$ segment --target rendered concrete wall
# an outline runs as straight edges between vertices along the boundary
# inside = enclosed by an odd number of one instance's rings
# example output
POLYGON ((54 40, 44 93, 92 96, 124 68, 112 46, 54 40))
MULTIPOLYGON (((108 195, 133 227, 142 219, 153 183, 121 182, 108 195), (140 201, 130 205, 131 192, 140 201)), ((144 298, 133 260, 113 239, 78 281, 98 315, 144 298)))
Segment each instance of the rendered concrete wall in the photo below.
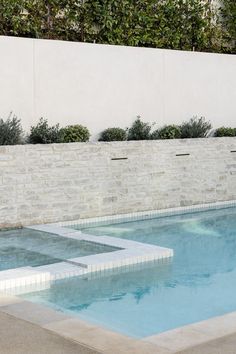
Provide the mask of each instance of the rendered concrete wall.
POLYGON ((107 127, 118 126, 125 128, 131 124, 137 115, 141 115, 144 120, 152 122, 156 121, 158 126, 170 123, 179 123, 195 115, 204 116, 211 121, 216 128, 222 125, 235 126, 236 114, 236 56, 228 55, 129 47, 103 45, 4 37, 0 37, 0 116, 6 117, 12 109, 21 119, 26 130, 42 116, 49 119, 51 124, 59 122, 63 125, 79 123, 88 126, 95 138, 97 134, 107 127))
POLYGON ((5 227, 70 220, 81 218, 124 213, 181 206, 236 199, 236 152, 230 152, 236 150, 236 138, 213 138, 211 139, 198 139, 163 141, 154 141, 111 143, 87 143, 12 146, 0 147, 0 227, 5 227), (128 158, 120 160, 111 160, 115 158, 128 158), (175 156, 179 154, 191 154, 184 156, 175 156))

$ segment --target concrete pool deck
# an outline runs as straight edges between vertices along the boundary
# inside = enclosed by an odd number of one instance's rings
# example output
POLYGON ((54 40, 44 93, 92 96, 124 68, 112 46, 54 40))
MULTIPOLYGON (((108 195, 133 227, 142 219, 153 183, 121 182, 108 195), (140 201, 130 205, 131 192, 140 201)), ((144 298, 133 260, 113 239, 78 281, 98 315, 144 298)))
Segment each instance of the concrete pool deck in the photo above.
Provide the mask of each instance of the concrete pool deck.
POLYGON ((0 294, 0 354, 49 354, 72 354, 76 353, 87 354, 94 354, 98 353, 109 354, 171 354, 175 353, 190 354, 235 354, 236 350, 236 312, 231 313, 170 331, 153 336, 140 339, 135 339, 103 328, 51 309, 22 299, 14 296, 0 294))
MULTIPOLYGON (((1 354, 49 354, 97 354, 104 353, 103 351, 99 351, 84 345, 77 341, 66 338, 40 326, 24 320, 21 320, 0 310, 0 342, 1 354)), ((175 352, 181 354, 235 354, 236 342, 236 333, 213 341, 181 351, 175 352)), ((114 347, 112 353, 131 353, 135 354, 141 351, 124 349, 121 352, 119 347, 117 348, 114 347)), ((151 354, 158 353, 169 353, 165 351, 150 351, 151 347, 144 349, 143 353, 151 354)))
POLYGON ((0 311, 0 350, 1 354, 96 354, 99 352, 62 337, 29 322, 18 319, 12 316, 0 311))
MULTIPOLYGON (((146 354, 150 353, 165 354, 169 354, 169 351, 159 347, 155 344, 144 342, 104 329, 101 327, 82 321, 76 317, 72 317, 43 306, 12 296, 4 295, 0 295, 0 332, 5 325, 5 320, 21 324, 21 341, 24 341, 24 337, 27 336, 28 327, 28 323, 38 328, 40 334, 43 330, 55 335, 60 338, 79 345, 77 353, 85 353, 91 354, 81 350, 89 349, 93 350, 91 353, 118 354, 124 353, 131 354, 146 354)), ((14 330, 12 331, 8 323, 9 330, 6 336, 0 335, 0 353, 3 354, 1 350, 2 344, 7 346, 12 348, 11 336, 11 331, 14 338, 14 330)), ((44 341, 38 342, 40 352, 28 352, 29 354, 38 353, 53 354, 44 348, 44 341)), ((19 354, 18 348, 15 348, 16 351, 8 352, 5 354, 19 354)), ((31 337, 31 344, 34 345, 34 337, 31 337)), ((63 354, 68 354, 71 352, 62 351, 63 354)), ((27 352, 21 352, 26 354, 27 352)))

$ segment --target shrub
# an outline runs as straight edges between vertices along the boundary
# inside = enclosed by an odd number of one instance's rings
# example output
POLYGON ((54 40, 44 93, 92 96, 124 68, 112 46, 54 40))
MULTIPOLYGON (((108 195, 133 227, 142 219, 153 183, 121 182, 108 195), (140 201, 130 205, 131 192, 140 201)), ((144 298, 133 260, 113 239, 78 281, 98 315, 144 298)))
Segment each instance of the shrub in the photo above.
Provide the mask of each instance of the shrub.
POLYGON ((150 135, 150 140, 156 140, 160 139, 159 136, 159 129, 157 129, 153 131, 150 135))
POLYGON ((0 119, 0 145, 13 145, 22 144, 24 140, 23 139, 23 131, 21 125, 21 121, 14 114, 12 117, 12 111, 5 123, 3 119, 0 119))
POLYGON ((225 127, 221 127, 217 129, 216 128, 215 135, 217 137, 227 137, 227 136, 229 137, 236 136, 236 128, 225 127))
POLYGON ((204 116, 200 118, 194 117, 187 122, 183 122, 181 126, 180 125, 181 133, 181 138, 201 138, 206 137, 208 133, 212 127, 210 122, 205 120, 204 116))
POLYGON ((152 127, 151 126, 149 123, 142 122, 140 116, 138 116, 136 120, 135 120, 133 124, 128 130, 128 135, 127 139, 130 140, 146 140, 150 139, 150 132, 152 127))
POLYGON ((62 129, 62 131, 63 139, 62 137, 63 142, 67 143, 72 142, 85 142, 89 140, 90 136, 89 130, 85 127, 81 125, 70 125, 62 129))
POLYGON ((99 141, 108 141, 106 142, 113 141, 124 141, 127 139, 127 135, 126 130, 125 130, 121 128, 107 128, 109 129, 105 129, 100 135, 99 141))
POLYGON ((62 142, 62 140, 63 136, 62 131, 59 127, 59 124, 50 127, 47 120, 42 118, 41 118, 36 126, 31 126, 30 133, 28 137, 28 142, 32 144, 44 144, 57 143, 62 142))
POLYGON ((175 125, 166 125, 161 128, 154 131, 151 135, 151 139, 155 140, 156 139, 177 139, 181 137, 181 131, 179 127, 175 125))

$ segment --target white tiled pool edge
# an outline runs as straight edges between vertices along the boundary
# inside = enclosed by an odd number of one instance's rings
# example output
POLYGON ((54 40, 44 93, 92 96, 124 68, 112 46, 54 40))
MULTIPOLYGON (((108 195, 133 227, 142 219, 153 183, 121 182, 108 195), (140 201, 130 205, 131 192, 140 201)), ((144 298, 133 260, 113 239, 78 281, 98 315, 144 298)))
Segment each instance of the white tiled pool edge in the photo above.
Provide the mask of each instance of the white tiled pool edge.
MULTIPOLYGON (((73 238, 74 239, 117 248, 117 251, 115 251, 68 259, 62 263, 58 263, 37 267, 38 271, 46 272, 50 274, 50 279, 51 281, 72 276, 77 272, 75 275, 81 275, 93 272, 99 272, 115 268, 126 266, 132 266, 141 263, 155 261, 161 261, 167 258, 173 257, 173 250, 166 248, 142 243, 134 241, 110 237, 106 236, 98 237, 86 234, 76 230, 53 225, 37 225, 29 227, 31 229, 55 234, 61 237, 73 238), (67 267, 71 268, 68 273, 67 267), (61 265, 65 263, 65 267, 61 265)), ((0 274, 0 281, 1 279, 1 272, 0 274)))
POLYGON ((94 224, 102 222, 109 222, 118 221, 116 222, 129 221, 142 220, 149 219, 157 217, 163 217, 176 215, 195 212, 220 209, 224 208, 228 208, 236 206, 236 200, 229 200, 229 201, 200 204, 188 206, 178 207, 173 208, 161 209, 147 211, 128 213, 124 214, 104 216, 92 218, 86 218, 68 221, 66 221, 50 224, 50 225, 66 227, 74 226, 85 226, 87 227, 94 224))
POLYGON ((102 272, 106 270, 125 266, 130 267, 140 263, 156 261, 162 261, 165 259, 173 257, 173 250, 167 248, 151 245, 129 240, 125 240, 106 236, 100 237, 85 234, 77 230, 51 225, 36 225, 28 228, 35 230, 51 233, 60 237, 65 237, 74 239, 117 248, 115 251, 68 259, 61 262, 52 264, 35 267, 24 267, 16 269, 11 269, 0 272, 0 291, 6 291, 10 289, 19 288, 21 292, 30 285, 38 285, 47 282, 52 282, 59 279, 63 279, 75 276, 79 276, 94 272, 102 272))

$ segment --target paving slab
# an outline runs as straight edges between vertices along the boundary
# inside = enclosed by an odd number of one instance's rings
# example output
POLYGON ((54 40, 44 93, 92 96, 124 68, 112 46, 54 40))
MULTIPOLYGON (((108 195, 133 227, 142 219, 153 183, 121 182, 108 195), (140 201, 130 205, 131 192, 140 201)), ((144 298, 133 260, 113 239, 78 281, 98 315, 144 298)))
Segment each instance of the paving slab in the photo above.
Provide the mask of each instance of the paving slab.
POLYGON ((211 336, 202 332, 199 332, 193 329, 189 326, 179 328, 156 335, 144 338, 146 339, 143 340, 154 344, 159 345, 170 350, 174 352, 185 349, 185 348, 192 347, 201 343, 206 342, 212 339, 211 336))
MULTIPOLYGON (((198 331, 199 332, 209 335, 215 339, 236 333, 236 312, 232 312, 221 316, 219 316, 211 318, 211 319, 192 324, 191 328, 198 331)), ((235 354, 236 352, 236 347, 235 349, 235 354)))
POLYGON ((176 352, 179 354, 235 354, 236 352, 236 333, 231 335, 223 337, 219 339, 211 341, 205 344, 202 344, 182 351, 176 352))
MULTIPOLYGON (((32 304, 32 309, 25 303, 14 303, 15 297, 2 297, 3 303, 9 302, 10 306, 0 306, 0 353, 3 354, 111 354, 168 354, 176 353, 181 354, 236 354, 236 333, 216 339, 211 339, 206 343, 193 346, 186 349, 173 350, 177 343, 181 347, 186 345, 186 339, 180 339, 186 330, 176 330, 176 340, 169 338, 171 345, 165 346, 168 341, 168 333, 164 335, 167 342, 157 340, 158 336, 152 338, 153 342, 147 342, 143 340, 136 340, 104 329, 78 319, 67 319, 55 316, 39 305, 32 304), (30 308, 33 313, 35 309, 38 309, 34 315, 30 315, 30 308), (4 312, 8 308, 12 314, 4 312), (21 319, 23 315, 25 319, 21 319), (18 318, 19 314, 21 318, 18 318)), ((196 335, 196 333, 191 333, 191 337, 196 335)), ((200 332, 200 341, 203 334, 200 332)), ((191 345, 188 341, 187 345, 191 345)))
POLYGON ((56 334, 26 321, 20 320, 5 313, 0 312, 0 353, 3 354, 100 354, 99 352, 75 342, 59 336, 56 334))
POLYGON ((70 338, 86 345, 90 345, 105 354, 151 354, 170 354, 171 352, 169 350, 153 344, 139 340, 114 332, 108 330, 88 323, 81 320, 75 319, 70 319, 66 320, 53 322, 44 326, 45 328, 49 329, 62 336, 70 338))
POLYGON ((48 323, 67 319, 69 316, 65 315, 64 313, 58 312, 46 307, 39 304, 32 303, 27 301, 22 301, 24 302, 10 304, 10 305, 0 307, 0 311, 5 313, 27 321, 36 324, 40 325, 44 325, 48 323))
POLYGON ((24 301, 24 300, 18 297, 10 295, 2 294, 0 292, 0 307, 4 306, 8 306, 14 304, 20 303, 24 301))

